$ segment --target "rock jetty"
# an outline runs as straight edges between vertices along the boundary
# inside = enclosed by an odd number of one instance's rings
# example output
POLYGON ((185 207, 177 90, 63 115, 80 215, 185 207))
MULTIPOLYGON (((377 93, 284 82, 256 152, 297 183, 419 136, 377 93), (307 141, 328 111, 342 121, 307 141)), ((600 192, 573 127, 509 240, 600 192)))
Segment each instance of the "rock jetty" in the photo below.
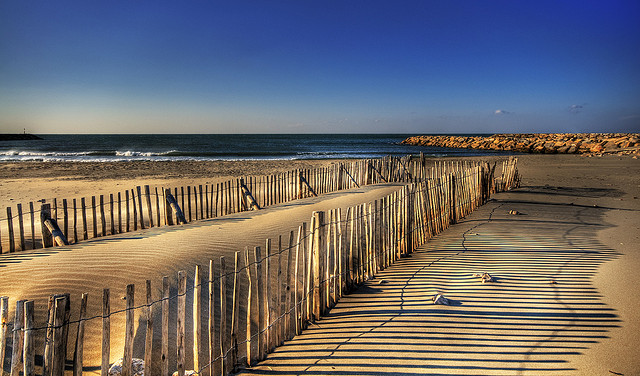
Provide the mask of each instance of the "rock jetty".
POLYGON ((589 134, 497 134, 490 136, 470 136, 450 135, 428 136, 416 136, 408 138, 401 143, 410 145, 491 150, 509 151, 526 153, 565 154, 581 154, 590 156, 607 154, 624 155, 632 155, 636 158, 640 153, 640 133, 591 133, 589 134))

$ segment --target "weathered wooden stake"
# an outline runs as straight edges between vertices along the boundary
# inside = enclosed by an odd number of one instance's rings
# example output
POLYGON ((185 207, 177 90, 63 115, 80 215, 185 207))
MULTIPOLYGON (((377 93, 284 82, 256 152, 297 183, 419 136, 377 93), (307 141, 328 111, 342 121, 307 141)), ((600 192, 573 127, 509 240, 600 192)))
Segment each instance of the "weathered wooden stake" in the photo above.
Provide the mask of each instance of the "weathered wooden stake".
POLYGON ((67 296, 62 295, 54 298, 53 341, 52 361, 51 376, 63 376, 65 367, 66 349, 66 338, 64 334, 66 325, 65 314, 68 298, 67 296))
POLYGON ((217 354, 215 351, 216 344, 215 315, 215 295, 214 281, 215 277, 213 260, 209 260, 208 288, 209 297, 208 302, 208 321, 209 357, 210 366, 209 367, 209 376, 216 376, 214 359, 215 359, 217 354))
MULTIPOLYGON (((18 218, 19 225, 20 245, 20 250, 23 251, 26 249, 25 242, 24 224, 23 219, 22 206, 21 204, 17 204, 18 218)), ((64 202, 66 208, 66 199, 64 202)))
POLYGON ((313 216, 315 220, 315 226, 313 229, 314 244, 312 261, 313 265, 313 277, 314 281, 313 286, 313 310, 314 320, 319 320, 321 312, 321 298, 322 294, 321 287, 321 258, 322 246, 324 243, 324 234, 325 230, 324 225, 324 212, 320 211, 314 211, 313 216))
POLYGON ((12 352, 10 372, 11 376, 19 376, 22 364, 23 348, 24 334, 23 330, 24 318, 24 306, 25 300, 20 300, 16 302, 16 307, 13 330, 13 335, 12 352))
POLYGON ((240 292, 240 259, 241 255, 240 252, 236 252, 234 262, 234 274, 233 289, 232 308, 231 331, 231 356, 230 363, 233 368, 233 372, 237 372, 238 352, 238 339, 239 312, 240 308, 239 304, 240 292))
POLYGON ((40 216, 41 228, 42 244, 43 248, 49 247, 53 245, 53 240, 50 232, 45 224, 44 219, 50 218, 51 213, 50 204, 41 204, 40 216))
MULTIPOLYGON (((148 215, 149 219, 149 227, 154 227, 153 215, 152 210, 151 198, 150 189, 149 185, 145 185, 144 187, 146 199, 148 215)), ((156 224, 159 225, 159 222, 156 224)))
POLYGON ((101 376, 108 376, 108 373, 110 361, 110 289, 103 289, 102 319, 102 347, 101 370, 101 376))
POLYGON ((7 327, 9 323, 8 316, 8 303, 9 299, 6 295, 0 298, 0 363, 4 364, 5 353, 6 351, 7 327))
POLYGON ((186 328, 185 324, 186 320, 186 291, 187 281, 185 271, 178 271, 178 298, 177 321, 177 341, 176 345, 177 349, 177 368, 178 376, 184 376, 185 372, 185 361, 186 357, 185 350, 186 328))
POLYGON ((83 368, 83 360, 84 338, 84 331, 85 321, 87 306, 87 293, 83 293, 81 297, 81 302, 79 318, 74 352, 73 365, 73 376, 82 376, 83 368))
POLYGON ((219 290, 220 302, 220 328, 219 332, 221 365, 221 372, 224 376, 228 373, 229 365, 226 356, 228 348, 227 341, 227 337, 226 320, 227 316, 226 311, 226 265, 224 256, 220 256, 219 280, 220 286, 219 290))
POLYGON ((15 252, 15 242, 14 237, 13 220, 12 216, 11 207, 7 207, 6 209, 7 215, 8 237, 9 235, 9 252, 15 252))
POLYGON ((196 264, 194 275, 194 279, 193 284, 194 288, 193 299, 193 312, 192 310, 193 318, 193 364, 194 370, 199 370, 201 366, 200 363, 201 334, 201 316, 202 312, 201 299, 202 291, 200 277, 200 266, 196 264))
POLYGON ((145 313, 146 325, 145 342, 145 346, 144 359, 145 365, 149 365, 145 370, 145 376, 151 376, 152 368, 150 365, 152 364, 153 342, 153 307, 152 303, 153 301, 152 297, 151 280, 146 280, 146 302, 145 313))
MULTIPOLYGON (((35 219, 33 202, 29 202, 30 220, 31 235, 31 239, 32 249, 36 249, 35 232, 35 219)), ((74 232, 75 242, 77 242, 77 238, 75 225, 76 221, 75 212, 76 214, 75 203, 75 198, 74 201, 74 232)), ((0 247, 0 253, 1 251, 1 245, 0 247)))
POLYGON ((170 290, 169 277, 164 275, 162 282, 163 299, 161 307, 162 311, 161 324, 161 362, 161 376, 169 376, 169 314, 170 316, 169 308, 170 290))
POLYGON ((252 274, 251 270, 249 252, 248 247, 245 251, 245 261, 247 276, 247 293, 246 316, 246 363, 248 367, 251 367, 254 362, 254 353, 252 350, 252 304, 253 306, 252 300, 254 300, 253 287, 252 274))
POLYGON ((34 323, 34 301, 26 301, 24 304, 24 336, 23 359, 23 376, 35 376, 35 350, 34 343, 36 333, 33 331, 34 323))
POLYGON ((132 371, 133 347, 135 318, 134 303, 134 298, 135 286, 132 284, 128 284, 126 290, 126 305, 125 328, 125 337, 122 367, 122 376, 132 376, 132 371))
POLYGON ((111 233, 110 234, 112 235, 116 233, 115 228, 115 223, 114 202, 114 198, 113 194, 109 194, 109 203, 110 223, 110 229, 111 233))

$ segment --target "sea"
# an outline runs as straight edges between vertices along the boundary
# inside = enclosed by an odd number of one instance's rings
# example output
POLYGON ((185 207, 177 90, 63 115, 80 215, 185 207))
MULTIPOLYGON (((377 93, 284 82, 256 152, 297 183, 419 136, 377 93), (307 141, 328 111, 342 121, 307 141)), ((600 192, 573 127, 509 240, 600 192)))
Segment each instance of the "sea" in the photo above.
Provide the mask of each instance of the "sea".
POLYGON ((416 134, 104 134, 44 134, 39 136, 43 140, 5 141, 0 142, 0 162, 43 161, 68 162, 158 161, 170 161, 187 160, 200 161, 223 160, 285 160, 350 158, 354 159, 383 157, 387 155, 398 156, 423 154, 435 157, 475 156, 505 154, 506 152, 414 146, 400 144, 403 140, 416 134))

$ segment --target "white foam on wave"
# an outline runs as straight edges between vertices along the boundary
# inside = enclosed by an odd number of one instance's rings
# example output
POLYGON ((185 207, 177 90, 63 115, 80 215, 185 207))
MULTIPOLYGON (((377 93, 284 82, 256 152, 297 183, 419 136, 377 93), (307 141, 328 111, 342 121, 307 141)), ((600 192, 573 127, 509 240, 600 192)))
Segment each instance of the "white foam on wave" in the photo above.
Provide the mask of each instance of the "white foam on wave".
POLYGON ((115 154, 118 157, 144 157, 165 156, 178 151, 176 150, 171 150, 163 152, 143 152, 127 150, 128 151, 116 151, 115 154))
POLYGON ((9 151, 0 151, 0 156, 14 156, 29 157, 33 156, 37 157, 54 156, 52 157, 58 156, 62 157, 69 156, 71 157, 76 156, 83 156, 91 154, 95 152, 53 152, 31 151, 7 150, 9 151))

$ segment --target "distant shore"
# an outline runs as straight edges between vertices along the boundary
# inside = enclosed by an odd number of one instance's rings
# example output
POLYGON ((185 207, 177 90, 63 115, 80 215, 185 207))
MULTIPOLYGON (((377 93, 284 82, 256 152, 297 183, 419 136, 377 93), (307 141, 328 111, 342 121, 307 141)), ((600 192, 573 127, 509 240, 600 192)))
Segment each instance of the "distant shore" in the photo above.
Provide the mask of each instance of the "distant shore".
POLYGON ((41 140, 43 139, 37 136, 36 135, 23 133, 24 134, 0 134, 0 141, 5 141, 24 140, 41 140))
POLYGON ((640 153, 640 133, 591 133, 589 134, 497 134, 490 136, 463 136, 455 135, 443 136, 416 136, 405 139, 401 144, 422 146, 509 151, 527 153, 599 155, 607 154, 626 155, 632 155, 636 158, 640 153))

